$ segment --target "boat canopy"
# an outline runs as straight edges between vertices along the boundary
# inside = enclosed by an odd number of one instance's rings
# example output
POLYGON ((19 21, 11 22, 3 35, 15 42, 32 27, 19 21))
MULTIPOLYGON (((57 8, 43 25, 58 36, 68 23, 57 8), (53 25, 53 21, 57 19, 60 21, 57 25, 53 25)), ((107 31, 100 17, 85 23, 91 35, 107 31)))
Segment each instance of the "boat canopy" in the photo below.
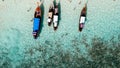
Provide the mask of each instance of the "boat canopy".
POLYGON ((81 16, 80 21, 80 23, 85 23, 85 17, 83 16, 81 16))
POLYGON ((53 22, 57 22, 56 21, 58 22, 58 15, 54 15, 54 16, 53 20, 54 18, 53 22))
POLYGON ((39 30, 40 20, 39 18, 34 18, 33 29, 33 31, 38 30, 39 30))
POLYGON ((54 25, 54 27, 57 27, 58 17, 57 15, 54 15, 54 21, 53 19, 54 25))

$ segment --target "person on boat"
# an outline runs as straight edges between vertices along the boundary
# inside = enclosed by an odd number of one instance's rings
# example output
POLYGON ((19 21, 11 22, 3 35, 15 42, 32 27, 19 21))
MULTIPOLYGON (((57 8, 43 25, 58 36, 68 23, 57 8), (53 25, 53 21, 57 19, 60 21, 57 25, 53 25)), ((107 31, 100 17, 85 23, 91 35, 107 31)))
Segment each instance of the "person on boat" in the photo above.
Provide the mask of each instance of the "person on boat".
POLYGON ((38 1, 37 4, 37 8, 35 10, 34 17, 33 30, 33 35, 35 39, 37 38, 40 26, 41 18, 41 11, 40 6, 38 1))

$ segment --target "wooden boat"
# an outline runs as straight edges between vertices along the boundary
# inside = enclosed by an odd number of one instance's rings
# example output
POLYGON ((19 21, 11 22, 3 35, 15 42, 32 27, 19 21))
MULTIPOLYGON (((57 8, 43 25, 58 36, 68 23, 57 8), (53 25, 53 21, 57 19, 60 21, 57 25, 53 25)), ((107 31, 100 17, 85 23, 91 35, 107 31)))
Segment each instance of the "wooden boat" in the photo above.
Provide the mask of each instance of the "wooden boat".
POLYGON ((53 20, 54 7, 54 3, 53 2, 50 6, 48 14, 48 21, 47 19, 48 23, 48 26, 50 26, 53 20))
POLYGON ((55 31, 58 27, 58 15, 59 17, 58 8, 58 3, 56 3, 54 10, 53 21, 53 25, 55 31))
POLYGON ((87 9, 87 3, 84 8, 83 6, 83 9, 82 9, 79 21, 79 31, 83 31, 82 30, 84 27, 86 19, 87 9))
POLYGON ((40 28, 41 18, 41 9, 39 3, 35 10, 34 16, 33 29, 33 37, 36 39, 38 36, 40 28))

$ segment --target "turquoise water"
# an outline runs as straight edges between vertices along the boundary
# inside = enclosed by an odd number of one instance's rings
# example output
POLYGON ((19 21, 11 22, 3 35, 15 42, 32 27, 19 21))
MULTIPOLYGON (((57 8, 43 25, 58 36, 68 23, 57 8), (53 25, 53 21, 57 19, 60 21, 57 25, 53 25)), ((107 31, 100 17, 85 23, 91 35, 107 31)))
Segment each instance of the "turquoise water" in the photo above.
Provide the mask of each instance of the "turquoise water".
POLYGON ((119 68, 120 64, 120 23, 119 25, 120 19, 120 11, 119 13, 120 5, 119 7, 120 1, 118 0, 89 0, 87 4, 87 20, 85 24, 85 27, 82 32, 78 32, 78 28, 80 13, 82 9, 86 2, 86 0, 75 0, 71 0, 71 2, 68 1, 70 0, 60 0, 61 8, 61 19, 57 31, 54 31, 52 26, 50 27, 48 26, 47 21, 47 15, 49 7, 50 4, 52 0, 44 0, 43 4, 44 10, 44 16, 43 27, 39 37, 35 40, 32 35, 33 20, 33 16, 36 5, 37 0, 23 0, 25 1, 17 0, 7 0, 2 1, 2 0, 0 2, 0 56, 0 68, 43 68, 71 68, 75 67, 84 68, 95 68, 99 67, 110 68, 108 67, 115 68, 119 68), (81 1, 81 4, 79 5, 79 1, 81 1))

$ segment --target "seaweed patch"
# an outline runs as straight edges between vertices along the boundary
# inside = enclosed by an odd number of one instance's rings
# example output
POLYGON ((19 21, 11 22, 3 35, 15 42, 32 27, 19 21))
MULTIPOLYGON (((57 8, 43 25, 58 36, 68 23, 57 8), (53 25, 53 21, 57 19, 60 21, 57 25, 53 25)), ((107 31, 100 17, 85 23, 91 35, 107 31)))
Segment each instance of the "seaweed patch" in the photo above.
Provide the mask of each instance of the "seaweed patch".
MULTIPOLYGON (((108 42, 115 40, 114 41, 116 40, 112 39, 108 41, 107 41, 102 38, 98 37, 93 37, 95 38, 91 39, 91 44, 89 44, 87 43, 87 38, 82 38, 84 39, 83 41, 85 42, 79 42, 81 41, 77 38, 76 38, 72 40, 72 45, 73 43, 72 47, 74 51, 69 50, 65 52, 62 50, 61 45, 62 45, 60 41, 58 42, 56 41, 55 43, 51 42, 48 40, 46 40, 44 45, 41 46, 41 45, 28 48, 25 53, 24 56, 27 59, 23 59, 22 62, 18 62, 21 63, 15 67, 21 68, 20 67, 22 66, 22 68, 27 68, 25 67, 34 68, 44 67, 47 68, 57 67, 60 68, 65 67, 74 68, 72 67, 78 68, 76 67, 83 68, 81 67, 88 68, 95 68, 97 67, 102 68, 106 67, 119 68, 120 64, 120 45, 116 46, 113 47, 115 48, 108 47, 110 44, 108 44, 108 42), (83 57, 85 56, 80 53, 79 45, 80 47, 81 45, 79 44, 85 44, 86 42, 88 46, 92 45, 92 47, 88 49, 88 54, 87 56, 91 58, 89 58, 83 57), (49 45, 53 45, 54 46, 49 46, 49 45), (85 39, 86 41, 84 41, 85 39)), ((5 54, 7 55, 4 55, 0 56, 0 61, 2 61, 0 67, 2 68, 3 66, 5 67, 12 66, 11 63, 12 62, 7 56, 8 53, 5 54), (6 56, 3 58, 5 59, 3 62, 2 56, 6 56)), ((115 43, 116 44, 120 42, 114 42, 115 43)), ((111 43, 111 45, 112 45, 114 44, 112 44, 113 42, 112 41, 111 43)))

